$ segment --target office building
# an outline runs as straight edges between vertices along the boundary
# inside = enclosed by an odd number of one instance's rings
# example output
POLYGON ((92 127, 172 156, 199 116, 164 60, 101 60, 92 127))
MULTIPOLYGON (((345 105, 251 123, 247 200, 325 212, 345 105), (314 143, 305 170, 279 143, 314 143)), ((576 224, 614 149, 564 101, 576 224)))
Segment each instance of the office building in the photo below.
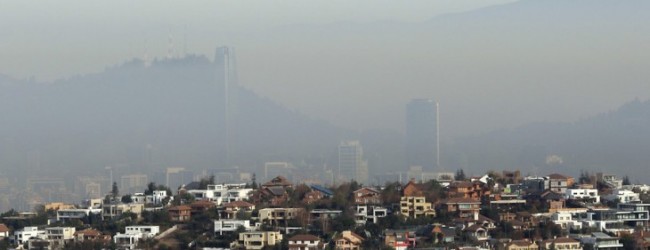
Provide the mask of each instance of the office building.
POLYGON ((360 183, 368 183, 368 166, 367 161, 364 160, 363 155, 363 150, 361 144, 357 141, 342 141, 338 148, 339 156, 339 167, 338 172, 339 180, 344 181, 349 181, 353 179, 360 183))
POLYGON ((408 166, 422 166, 424 171, 439 170, 440 165, 439 128, 439 120, 438 103, 431 99, 414 99, 407 105, 406 114, 406 154, 408 166))

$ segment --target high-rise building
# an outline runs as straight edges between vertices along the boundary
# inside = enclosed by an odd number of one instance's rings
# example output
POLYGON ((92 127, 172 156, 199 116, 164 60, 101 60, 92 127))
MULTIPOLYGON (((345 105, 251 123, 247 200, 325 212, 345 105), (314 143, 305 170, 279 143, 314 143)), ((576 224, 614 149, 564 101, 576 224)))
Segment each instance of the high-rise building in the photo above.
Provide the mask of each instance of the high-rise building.
POLYGON ((367 161, 364 160, 363 155, 363 150, 361 144, 357 141, 342 141, 338 148, 339 156, 339 160, 338 179, 345 181, 348 181, 353 179, 360 183, 368 184, 368 168, 367 161))
POLYGON ((223 122, 222 133, 224 145, 223 164, 226 167, 231 167, 232 163, 233 147, 234 149, 233 140, 235 122, 238 91, 238 79, 236 67, 235 53, 233 48, 224 46, 216 49, 214 64, 216 68, 215 77, 215 81, 223 96, 223 122))
POLYGON ((406 154, 408 166, 422 166, 424 170, 439 170, 440 164, 439 129, 439 116, 438 103, 431 99, 414 99, 407 105, 406 112, 406 154))

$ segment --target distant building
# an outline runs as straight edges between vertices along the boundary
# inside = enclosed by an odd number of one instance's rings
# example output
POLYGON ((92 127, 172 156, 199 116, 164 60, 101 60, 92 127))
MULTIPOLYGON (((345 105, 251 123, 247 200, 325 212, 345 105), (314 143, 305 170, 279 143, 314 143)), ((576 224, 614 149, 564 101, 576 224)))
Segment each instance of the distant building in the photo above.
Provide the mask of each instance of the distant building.
POLYGON ((133 193, 140 192, 144 191, 147 187, 148 183, 148 176, 144 174, 132 174, 130 175, 125 175, 121 176, 120 181, 120 191, 123 193, 133 193))
POLYGON ((348 181, 352 179, 360 183, 368 184, 368 165, 367 161, 363 157, 363 149, 359 141, 342 141, 338 148, 339 156, 339 164, 338 179, 345 181, 348 181))
POLYGON ((293 170, 295 170, 292 164, 285 162, 265 162, 264 165, 264 180, 270 180, 275 177, 280 176, 284 176, 289 177, 294 175, 292 174, 293 170))
POLYGON ((433 170, 440 166, 439 157, 439 148, 438 103, 431 99, 414 99, 407 105, 406 112, 406 146, 407 166, 422 166, 424 170, 433 170))

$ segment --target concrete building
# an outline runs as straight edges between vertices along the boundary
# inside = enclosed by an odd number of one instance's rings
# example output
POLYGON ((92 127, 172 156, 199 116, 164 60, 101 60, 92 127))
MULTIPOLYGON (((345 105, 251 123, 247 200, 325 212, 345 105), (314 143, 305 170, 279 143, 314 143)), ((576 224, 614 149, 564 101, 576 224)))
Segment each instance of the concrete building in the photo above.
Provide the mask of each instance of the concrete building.
POLYGON ((400 213, 407 217, 413 218, 417 218, 423 216, 435 216, 435 210, 432 209, 432 205, 430 202, 426 202, 425 196, 403 196, 400 200, 400 213))
POLYGON ((228 219, 226 220, 215 220, 214 223, 214 230, 215 234, 223 235, 225 233, 232 233, 237 231, 239 227, 243 227, 245 231, 249 231, 253 230, 253 228, 250 224, 250 220, 242 220, 228 219))
POLYGON ((440 165, 439 128, 439 115, 438 110, 439 106, 437 102, 432 99, 413 99, 407 104, 406 111, 406 146, 407 166, 422 166, 423 170, 430 171, 437 169, 440 165))
POLYGON ((344 141, 340 143, 338 148, 339 164, 338 175, 338 179, 342 181, 349 181, 352 179, 360 183, 368 184, 368 165, 367 161, 363 157, 363 150, 361 145, 359 141, 344 141))
POLYGON ((232 248, 235 248, 239 246, 252 250, 262 249, 267 246, 274 246, 282 241, 283 237, 279 231, 268 231, 264 232, 248 232, 240 233, 239 236, 238 241, 231 245, 232 248))
POLYGON ((215 203, 219 206, 225 203, 230 203, 230 202, 247 200, 249 198, 249 194, 254 190, 250 188, 245 188, 246 184, 242 183, 240 184, 223 184, 207 185, 207 189, 197 189, 187 190, 187 192, 191 194, 198 200, 206 200, 211 201, 215 203))

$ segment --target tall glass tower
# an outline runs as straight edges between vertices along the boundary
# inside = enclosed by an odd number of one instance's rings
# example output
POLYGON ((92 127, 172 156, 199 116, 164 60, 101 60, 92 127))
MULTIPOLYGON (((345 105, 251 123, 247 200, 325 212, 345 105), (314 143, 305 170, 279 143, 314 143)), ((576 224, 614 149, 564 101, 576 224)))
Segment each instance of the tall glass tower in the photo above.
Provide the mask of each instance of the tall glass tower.
POLYGON ((406 110, 406 154, 408 166, 422 166, 424 170, 431 170, 438 169, 440 165, 439 128, 439 122, 438 103, 431 99, 413 99, 408 104, 406 110))

